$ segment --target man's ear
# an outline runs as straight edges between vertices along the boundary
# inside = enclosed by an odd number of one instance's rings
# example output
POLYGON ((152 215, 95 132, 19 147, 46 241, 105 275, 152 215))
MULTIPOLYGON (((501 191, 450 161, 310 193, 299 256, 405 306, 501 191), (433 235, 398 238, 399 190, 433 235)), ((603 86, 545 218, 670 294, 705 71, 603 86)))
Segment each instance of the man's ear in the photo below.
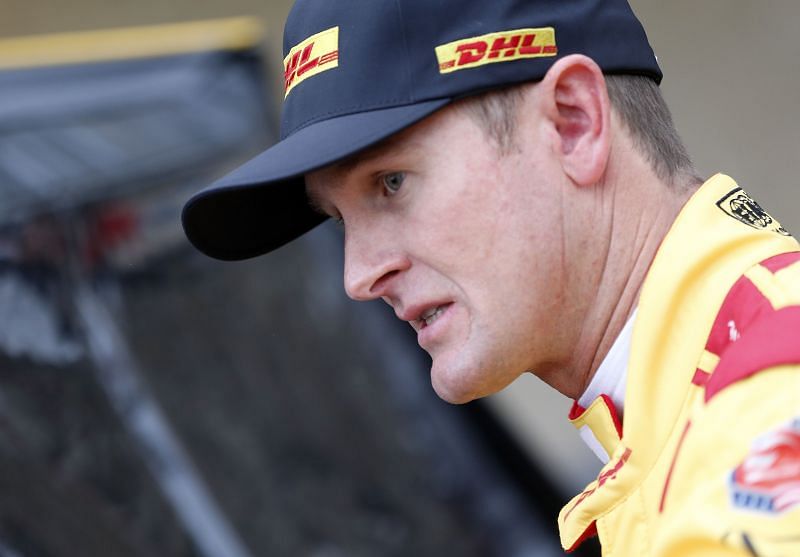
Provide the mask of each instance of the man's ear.
POLYGON ((546 115, 552 122, 557 133, 558 142, 556 153, 560 157, 563 170, 576 184, 585 186, 597 183, 605 173, 610 152, 611 130, 611 109, 603 74, 598 65, 591 58, 576 54, 558 60, 548 71, 541 83, 546 115))

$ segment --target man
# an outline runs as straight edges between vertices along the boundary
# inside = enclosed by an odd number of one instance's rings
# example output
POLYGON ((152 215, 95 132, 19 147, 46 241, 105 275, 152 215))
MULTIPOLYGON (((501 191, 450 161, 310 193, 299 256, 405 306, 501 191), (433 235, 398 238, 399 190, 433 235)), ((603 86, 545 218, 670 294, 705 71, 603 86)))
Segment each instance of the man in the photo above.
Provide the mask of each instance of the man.
POLYGON ((355 300, 383 299, 417 331, 419 344, 432 356, 431 377, 436 393, 450 402, 463 402, 498 391, 529 371, 576 401, 570 419, 606 464, 597 480, 565 506, 559 518, 562 542, 567 551, 598 532, 605 556, 800 555, 800 286, 800 245, 730 178, 719 174, 704 182, 696 177, 657 88, 662 74, 641 26, 624 0, 371 1, 359 3, 300 0, 295 4, 285 28, 285 90, 281 142, 190 200, 183 213, 186 232, 197 248, 219 259, 239 259, 267 253, 331 216, 343 224, 345 236, 345 290, 355 300))

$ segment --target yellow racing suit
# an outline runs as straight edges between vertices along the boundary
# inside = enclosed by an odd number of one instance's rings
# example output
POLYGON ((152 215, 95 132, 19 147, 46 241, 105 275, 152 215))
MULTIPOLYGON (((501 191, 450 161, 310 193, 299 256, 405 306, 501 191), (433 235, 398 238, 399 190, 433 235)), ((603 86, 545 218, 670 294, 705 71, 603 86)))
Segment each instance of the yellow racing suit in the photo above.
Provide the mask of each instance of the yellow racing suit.
POLYGON ((586 408, 574 407, 570 417, 576 427, 588 426, 610 457, 597 479, 565 506, 559 516, 560 540, 568 552, 589 536, 599 535, 604 557, 690 557, 697 556, 800 557, 800 245, 728 176, 716 175, 698 189, 682 210, 661 245, 643 284, 633 331, 622 423, 608 397, 600 397, 586 408))

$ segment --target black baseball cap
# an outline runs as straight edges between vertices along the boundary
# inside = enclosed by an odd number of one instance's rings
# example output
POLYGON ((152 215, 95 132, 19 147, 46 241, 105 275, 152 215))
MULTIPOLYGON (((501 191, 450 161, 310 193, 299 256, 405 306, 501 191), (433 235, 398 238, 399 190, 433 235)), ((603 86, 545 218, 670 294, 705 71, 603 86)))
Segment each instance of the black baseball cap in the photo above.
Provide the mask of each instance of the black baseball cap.
POLYGON ((625 0, 312 0, 296 0, 284 28, 284 74, 285 98, 282 107, 280 142, 192 197, 183 208, 182 223, 190 242, 203 253, 221 260, 240 260, 267 253, 305 233, 326 219, 308 205, 303 175, 354 155, 420 120, 457 99, 488 90, 524 82, 541 80, 556 59, 579 52, 592 58, 606 74, 639 74, 661 82, 662 74, 645 32, 625 0))

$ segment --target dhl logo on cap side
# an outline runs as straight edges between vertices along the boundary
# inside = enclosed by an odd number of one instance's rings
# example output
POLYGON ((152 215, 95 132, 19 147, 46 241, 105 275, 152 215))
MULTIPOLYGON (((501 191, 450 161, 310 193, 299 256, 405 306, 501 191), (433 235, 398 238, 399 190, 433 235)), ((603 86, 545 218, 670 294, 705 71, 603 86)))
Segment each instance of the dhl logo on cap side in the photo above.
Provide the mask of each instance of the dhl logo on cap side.
POLYGON ((497 62, 503 62, 527 58, 548 57, 557 55, 557 49, 554 27, 530 28, 498 32, 451 42, 435 47, 440 73, 444 74, 464 69, 476 67, 497 62))
POLYGON ((338 67, 338 50, 339 26, 322 31, 309 37, 292 48, 284 59, 285 99, 293 88, 306 79, 325 71, 338 67))

